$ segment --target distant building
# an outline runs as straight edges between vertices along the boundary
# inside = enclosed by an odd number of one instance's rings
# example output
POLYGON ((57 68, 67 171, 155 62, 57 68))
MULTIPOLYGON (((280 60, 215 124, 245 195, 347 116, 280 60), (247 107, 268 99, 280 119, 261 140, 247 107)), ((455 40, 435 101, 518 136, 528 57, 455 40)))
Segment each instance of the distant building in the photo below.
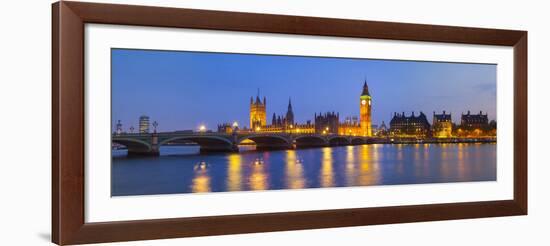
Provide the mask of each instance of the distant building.
POLYGON ((145 133, 149 133, 150 125, 150 120, 148 116, 143 115, 139 117, 139 133, 143 134, 145 133))
MULTIPOLYGON (((292 104, 290 98, 288 105, 286 114, 282 115, 278 115, 273 113, 270 125, 266 124, 266 99, 264 96, 263 103, 257 95, 255 102, 251 97, 250 106, 250 124, 251 128, 249 129, 244 128, 239 130, 241 132, 251 132, 274 133, 314 133, 315 131, 314 125, 309 121, 305 124, 299 124, 295 122, 292 104)), ((229 125, 223 124, 218 127, 218 131, 229 133, 229 125)), ((236 129, 232 129, 233 132, 236 129)))
POLYGON ((433 137, 438 138, 448 138, 452 137, 452 124, 451 113, 447 114, 444 110, 442 114, 436 114, 435 110, 433 113, 432 133, 433 137))
POLYGON ((430 134, 430 125, 425 114, 422 112, 417 116, 412 112, 411 116, 406 116, 404 112, 402 114, 394 113, 394 115, 390 122, 390 135, 398 137, 428 137, 430 134))
POLYGON ((483 114, 481 110, 478 114, 471 114, 470 111, 467 111, 467 114, 462 114, 461 119, 461 128, 465 130, 485 129, 488 128, 489 120, 488 122, 488 117, 487 113, 483 114))
POLYGON ((267 133, 286 133, 307 134, 311 134, 315 133, 315 125, 311 123, 312 122, 308 120, 305 124, 301 124, 295 123, 292 125, 269 125, 265 126, 260 129, 260 132, 267 133))
POLYGON ((494 128, 490 126, 487 113, 483 114, 481 110, 478 114, 472 114, 468 110, 467 113, 461 115, 461 123, 459 128, 457 131, 457 135, 463 137, 469 137, 492 136, 496 136, 496 121, 494 128))
POLYGON ((375 134, 373 134, 380 137, 387 136, 388 132, 387 126, 386 125, 384 121, 382 121, 381 125, 377 128, 375 134))
POLYGON ((120 120, 118 120, 116 125, 116 129, 115 134, 117 135, 121 135, 123 133, 122 128, 122 124, 120 120))
POLYGON ((334 112, 328 112, 324 114, 320 113, 319 115, 315 114, 314 116, 315 122, 315 133, 320 134, 334 134, 338 133, 339 123, 339 114, 334 112))
POLYGON ((287 111, 285 121, 286 119, 286 125, 293 125, 295 123, 294 120, 294 115, 291 102, 291 99, 289 98, 288 108, 287 111))
POLYGON ((294 119, 294 114, 292 109, 292 105, 290 100, 289 98, 289 102, 287 111, 285 116, 280 116, 282 115, 277 116, 275 113, 273 113, 271 125, 274 126, 285 128, 291 128, 295 124, 294 119))
POLYGON ((219 124, 217 127, 217 132, 220 133, 233 133, 236 128, 232 124, 226 123, 222 123, 224 124, 219 124))

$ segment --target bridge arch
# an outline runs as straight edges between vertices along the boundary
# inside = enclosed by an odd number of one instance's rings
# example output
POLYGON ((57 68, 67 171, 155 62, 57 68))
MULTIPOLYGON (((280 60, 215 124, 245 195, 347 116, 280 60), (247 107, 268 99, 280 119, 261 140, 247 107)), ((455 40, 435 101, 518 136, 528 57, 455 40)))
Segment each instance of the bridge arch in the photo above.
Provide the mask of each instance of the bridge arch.
POLYGON ((128 138, 113 138, 111 142, 126 146, 129 151, 133 150, 146 151, 150 151, 153 149, 152 148, 151 144, 145 141, 140 139, 128 138))
POLYGON ((347 145, 351 144, 351 143, 350 139, 344 136, 337 136, 329 138, 329 144, 332 146, 336 146, 347 145))
POLYGON ((252 140, 256 145, 256 149, 288 149, 292 147, 292 143, 290 138, 283 136, 279 135, 259 134, 252 134, 254 135, 249 135, 241 137, 237 140, 237 144, 239 144, 246 140, 252 140))
POLYGON ((158 145, 161 146, 173 142, 190 142, 195 143, 200 146, 200 152, 207 152, 230 151, 235 151, 235 146, 233 142, 229 139, 224 137, 218 136, 202 136, 177 136, 164 139, 160 141, 158 145))
POLYGON ((325 146, 329 145, 329 142, 324 137, 315 135, 307 135, 303 136, 299 136, 293 139, 297 148, 310 147, 318 147, 325 146))
POLYGON ((356 145, 360 145, 365 144, 367 143, 365 139, 363 138, 352 138, 351 140, 351 144, 356 145))

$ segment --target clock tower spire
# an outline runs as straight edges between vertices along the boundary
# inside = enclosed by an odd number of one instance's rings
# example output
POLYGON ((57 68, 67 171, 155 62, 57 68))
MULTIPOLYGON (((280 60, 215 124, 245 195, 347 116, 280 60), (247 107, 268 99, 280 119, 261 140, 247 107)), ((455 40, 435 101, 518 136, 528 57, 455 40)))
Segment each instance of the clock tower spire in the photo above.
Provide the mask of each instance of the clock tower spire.
POLYGON ((371 107, 371 101, 372 99, 370 94, 369 91, 366 79, 365 79, 363 87, 362 93, 360 96, 360 121, 361 135, 366 136, 372 136, 372 130, 371 107))

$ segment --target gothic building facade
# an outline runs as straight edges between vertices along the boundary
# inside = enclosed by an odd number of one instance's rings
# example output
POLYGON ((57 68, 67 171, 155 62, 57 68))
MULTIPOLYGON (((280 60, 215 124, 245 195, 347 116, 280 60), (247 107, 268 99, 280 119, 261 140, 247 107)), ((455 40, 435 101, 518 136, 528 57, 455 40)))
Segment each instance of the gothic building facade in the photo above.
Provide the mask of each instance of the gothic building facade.
POLYGON ((271 125, 276 126, 281 126, 290 127, 290 126, 295 124, 294 119, 294 113, 293 113, 291 100, 289 98, 289 101, 287 111, 285 115, 284 116, 273 114, 272 118, 271 125))
POLYGON ((266 98, 264 95, 263 101, 264 102, 260 101, 259 92, 257 96, 255 102, 251 96, 250 101, 250 125, 249 125, 251 129, 258 129, 262 127, 267 125, 266 116, 266 98))
POLYGON ((487 113, 483 114, 482 110, 477 114, 471 114, 469 110, 467 113, 461 115, 461 123, 459 128, 456 132, 456 135, 460 137, 469 137, 492 136, 496 136, 496 121, 493 126, 489 125, 488 115, 487 113))
MULTIPOLYGON (((266 97, 261 101, 258 93, 255 99, 250 97, 250 127, 249 131, 269 132, 272 133, 278 132, 301 133, 333 134, 362 136, 373 136, 371 112, 372 100, 366 80, 363 85, 361 93, 359 97, 359 117, 348 117, 345 122, 340 122, 340 118, 339 113, 333 112, 314 114, 313 124, 310 120, 303 124, 298 124, 295 119, 292 103, 290 99, 288 105, 286 114, 280 115, 273 113, 270 124, 266 123, 266 97)), ((227 128, 227 126, 221 126, 222 130, 227 128)))
POLYGON ((484 129, 488 128, 489 124, 488 117, 487 113, 483 114, 481 110, 478 114, 471 114, 470 111, 467 111, 467 114, 462 114, 461 117, 461 128, 465 130, 484 129))
POLYGON ((401 114, 395 113, 390 122, 390 135, 398 137, 420 137, 424 138, 430 136, 430 125, 425 114, 422 112, 417 116, 412 112, 411 116, 406 116, 404 112, 401 114))
POLYGON ((339 114, 334 112, 328 112, 324 114, 321 113, 317 114, 315 113, 314 117, 315 121, 315 133, 318 134, 334 134, 338 133, 339 125, 339 114))

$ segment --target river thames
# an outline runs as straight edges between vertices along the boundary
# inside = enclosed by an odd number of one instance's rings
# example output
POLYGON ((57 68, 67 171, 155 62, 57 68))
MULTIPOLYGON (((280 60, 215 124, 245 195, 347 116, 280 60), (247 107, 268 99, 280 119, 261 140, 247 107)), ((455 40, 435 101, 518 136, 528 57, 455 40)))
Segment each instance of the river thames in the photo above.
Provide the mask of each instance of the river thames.
POLYGON ((413 184, 455 182, 488 181, 496 181, 496 144, 492 143, 461 144, 379 144, 272 151, 256 151, 253 146, 240 146, 240 153, 199 154, 199 148, 194 146, 161 146, 161 155, 154 157, 126 157, 126 150, 113 150, 111 186, 112 196, 164 194, 212 192, 294 189, 382 185, 413 184))

